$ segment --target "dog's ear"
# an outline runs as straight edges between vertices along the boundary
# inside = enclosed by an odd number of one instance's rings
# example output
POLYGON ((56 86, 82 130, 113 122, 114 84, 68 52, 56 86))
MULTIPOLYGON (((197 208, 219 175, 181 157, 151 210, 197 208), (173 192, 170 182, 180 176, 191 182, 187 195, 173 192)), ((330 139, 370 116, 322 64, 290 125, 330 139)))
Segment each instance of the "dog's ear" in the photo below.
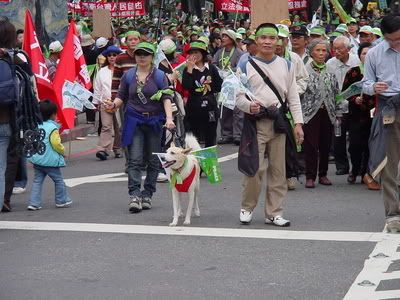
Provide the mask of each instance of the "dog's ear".
POLYGON ((192 148, 187 148, 183 150, 182 153, 187 154, 189 154, 192 150, 192 148))
POLYGON ((172 141, 170 145, 170 147, 176 147, 174 141, 172 141))

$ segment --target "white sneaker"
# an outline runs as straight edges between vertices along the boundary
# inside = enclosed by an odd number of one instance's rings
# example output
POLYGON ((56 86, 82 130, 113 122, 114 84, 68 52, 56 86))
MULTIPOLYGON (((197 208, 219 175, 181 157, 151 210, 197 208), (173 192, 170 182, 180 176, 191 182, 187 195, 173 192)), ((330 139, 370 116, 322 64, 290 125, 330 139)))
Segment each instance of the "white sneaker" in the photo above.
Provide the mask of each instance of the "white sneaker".
POLYGON ((14 187, 12 193, 15 194, 21 194, 25 192, 26 190, 26 188, 20 187, 14 187))
POLYGON ((164 182, 168 181, 168 179, 167 175, 163 173, 159 173, 157 178, 157 182, 164 182))
POLYGON ((288 178, 287 181, 288 190, 295 190, 296 188, 297 179, 294 177, 290 178, 288 178))
POLYGON ((252 211, 248 211, 244 209, 241 209, 240 214, 240 222, 244 224, 247 224, 251 222, 252 220, 252 216, 253 212, 252 211))
POLYGON ((70 200, 66 202, 61 204, 56 204, 56 207, 59 208, 65 208, 70 206, 73 202, 74 201, 70 200))
POLYGON ((277 217, 265 218, 265 224, 269 224, 282 227, 286 227, 290 226, 290 221, 285 219, 281 216, 275 216, 277 217))
POLYGON ((33 211, 40 210, 41 209, 40 205, 39 207, 31 205, 30 204, 27 208, 28 210, 33 211))

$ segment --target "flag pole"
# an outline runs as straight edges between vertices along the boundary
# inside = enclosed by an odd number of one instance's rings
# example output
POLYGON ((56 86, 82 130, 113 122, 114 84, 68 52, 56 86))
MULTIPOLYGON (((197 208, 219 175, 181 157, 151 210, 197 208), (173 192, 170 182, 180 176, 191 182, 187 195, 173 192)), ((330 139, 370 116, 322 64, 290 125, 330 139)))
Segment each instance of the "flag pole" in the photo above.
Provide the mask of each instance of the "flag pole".
POLYGON ((323 26, 323 22, 322 18, 323 16, 323 12, 324 0, 321 0, 320 11, 320 21, 319 19, 320 26, 323 26))
POLYGON ((159 32, 161 28, 161 22, 162 12, 164 8, 164 6, 165 0, 161 0, 159 11, 157 26, 156 31, 155 39, 156 43, 158 41, 159 33, 159 32))

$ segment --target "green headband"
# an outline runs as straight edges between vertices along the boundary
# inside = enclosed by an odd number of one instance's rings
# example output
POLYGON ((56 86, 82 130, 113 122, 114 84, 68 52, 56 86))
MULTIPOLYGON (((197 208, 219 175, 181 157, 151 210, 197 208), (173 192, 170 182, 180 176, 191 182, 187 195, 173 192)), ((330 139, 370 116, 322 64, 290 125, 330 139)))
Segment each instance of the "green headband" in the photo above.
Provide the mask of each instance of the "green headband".
POLYGON ((133 30, 129 31, 125 33, 125 37, 131 36, 140 37, 140 33, 137 31, 131 31, 133 30))
POLYGON ((257 39, 258 38, 264 35, 277 37, 278 36, 278 32, 275 28, 269 27, 263 27, 258 30, 255 35, 257 39))

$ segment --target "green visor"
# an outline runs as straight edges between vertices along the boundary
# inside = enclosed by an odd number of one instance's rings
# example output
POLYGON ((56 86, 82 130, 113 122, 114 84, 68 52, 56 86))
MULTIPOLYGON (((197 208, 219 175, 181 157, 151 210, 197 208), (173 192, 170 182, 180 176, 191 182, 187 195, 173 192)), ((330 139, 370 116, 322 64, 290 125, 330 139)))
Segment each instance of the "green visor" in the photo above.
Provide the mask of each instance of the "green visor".
POLYGON ((204 51, 208 53, 207 46, 204 42, 198 40, 196 41, 195 41, 191 43, 190 44, 189 52, 191 52, 193 50, 199 50, 204 51))
POLYGON ((135 48, 134 52, 141 50, 146 52, 152 55, 154 55, 156 52, 156 48, 154 44, 147 42, 140 42, 135 48))

